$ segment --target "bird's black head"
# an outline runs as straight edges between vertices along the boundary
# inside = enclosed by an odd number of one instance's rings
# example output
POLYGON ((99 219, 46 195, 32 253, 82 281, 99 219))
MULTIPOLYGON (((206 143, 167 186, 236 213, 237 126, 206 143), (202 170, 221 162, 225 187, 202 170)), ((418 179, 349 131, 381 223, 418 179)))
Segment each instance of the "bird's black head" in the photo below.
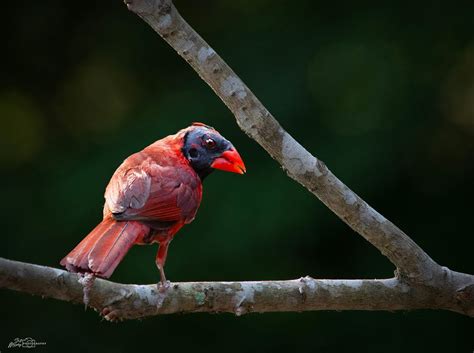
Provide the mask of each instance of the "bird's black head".
POLYGON ((222 136, 213 128, 201 123, 194 123, 185 134, 184 138, 184 142, 182 150, 183 154, 197 174, 203 179, 215 169, 220 169, 226 171, 242 174, 245 172, 245 166, 240 156, 232 144, 222 136))

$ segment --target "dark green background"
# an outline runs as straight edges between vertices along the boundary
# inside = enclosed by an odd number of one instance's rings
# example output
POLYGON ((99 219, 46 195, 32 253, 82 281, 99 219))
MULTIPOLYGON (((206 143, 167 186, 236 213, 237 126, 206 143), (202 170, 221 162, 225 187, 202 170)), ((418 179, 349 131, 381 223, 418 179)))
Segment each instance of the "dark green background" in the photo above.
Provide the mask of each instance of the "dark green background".
MULTIPOLYGON (((128 11, 120 0, 110 1, 11 1, 2 4, 2 54, 0 100, 0 143, 2 242, 0 257, 53 266, 101 219, 103 191, 112 173, 126 156, 196 120, 214 126, 236 146, 246 162, 248 175, 216 173, 206 181, 202 206, 194 223, 184 228, 171 245, 166 271, 172 281, 289 279, 307 275, 319 278, 379 278, 392 276, 393 266, 373 247, 352 231, 306 190, 285 176, 280 167, 255 143, 239 130, 231 113, 181 58, 139 18, 128 11)), ((291 134, 365 200, 403 229, 439 263, 460 271, 474 273, 473 259, 474 93, 474 2, 359 2, 242 0, 238 1, 180 1, 176 4, 185 18, 217 50, 291 134)), ((111 325, 81 306, 2 290, 0 350, 8 353, 7 344, 16 337, 31 337, 48 343, 37 351, 72 352, 190 351, 255 352, 354 352, 472 352, 474 345, 473 320, 454 313, 437 311, 397 312, 327 312, 256 314, 245 316, 199 314, 166 316, 111 325)), ((127 283, 152 283, 159 278, 154 262, 156 247, 134 247, 111 279, 127 283)))

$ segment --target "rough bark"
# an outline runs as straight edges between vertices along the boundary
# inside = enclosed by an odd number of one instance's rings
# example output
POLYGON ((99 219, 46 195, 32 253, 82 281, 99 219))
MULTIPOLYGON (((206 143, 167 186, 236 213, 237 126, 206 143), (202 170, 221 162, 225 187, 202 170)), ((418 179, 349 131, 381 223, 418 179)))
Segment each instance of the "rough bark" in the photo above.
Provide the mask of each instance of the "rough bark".
MULTIPOLYGON (((307 277, 286 281, 229 282, 206 282, 174 283, 166 294, 158 293, 155 285, 125 285, 97 279, 90 293, 90 306, 102 311, 108 319, 134 319, 152 315, 182 312, 232 312, 238 315, 250 312, 326 310, 388 310, 443 309, 474 316, 474 276, 453 271, 439 265, 402 231, 370 206, 337 178, 329 169, 288 134, 242 81, 222 59, 182 18, 170 0, 126 0, 128 8, 142 18, 176 50, 214 91, 233 113, 241 129, 262 146, 287 172, 289 176, 301 184, 317 197, 350 227, 381 251, 397 268, 396 277, 382 280, 324 280, 307 277)), ((0 259, 0 286, 16 290, 73 302, 83 302, 83 288, 78 281, 80 276, 51 268, 0 259)))

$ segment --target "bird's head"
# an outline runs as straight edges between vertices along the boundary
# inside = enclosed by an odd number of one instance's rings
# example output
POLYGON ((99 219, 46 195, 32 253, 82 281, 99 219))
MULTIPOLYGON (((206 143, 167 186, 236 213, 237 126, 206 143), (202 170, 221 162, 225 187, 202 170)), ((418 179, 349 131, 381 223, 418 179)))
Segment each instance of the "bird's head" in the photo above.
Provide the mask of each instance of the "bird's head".
POLYGON ((246 172, 245 166, 239 154, 232 144, 222 136, 213 128, 201 123, 193 123, 193 125, 186 129, 182 151, 185 157, 193 168, 198 174, 203 179, 215 169, 242 174, 246 172))

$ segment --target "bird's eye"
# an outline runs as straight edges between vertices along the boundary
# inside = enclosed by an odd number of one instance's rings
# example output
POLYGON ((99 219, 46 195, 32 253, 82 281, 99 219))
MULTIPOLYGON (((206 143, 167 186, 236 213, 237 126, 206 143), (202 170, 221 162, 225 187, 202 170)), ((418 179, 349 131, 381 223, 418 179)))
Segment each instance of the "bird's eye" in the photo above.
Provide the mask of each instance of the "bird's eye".
POLYGON ((196 148, 191 148, 189 151, 189 156, 192 158, 196 158, 198 156, 198 152, 196 148))
POLYGON ((213 139, 209 138, 208 138, 205 140, 205 144, 208 149, 214 149, 216 147, 216 143, 213 139))

